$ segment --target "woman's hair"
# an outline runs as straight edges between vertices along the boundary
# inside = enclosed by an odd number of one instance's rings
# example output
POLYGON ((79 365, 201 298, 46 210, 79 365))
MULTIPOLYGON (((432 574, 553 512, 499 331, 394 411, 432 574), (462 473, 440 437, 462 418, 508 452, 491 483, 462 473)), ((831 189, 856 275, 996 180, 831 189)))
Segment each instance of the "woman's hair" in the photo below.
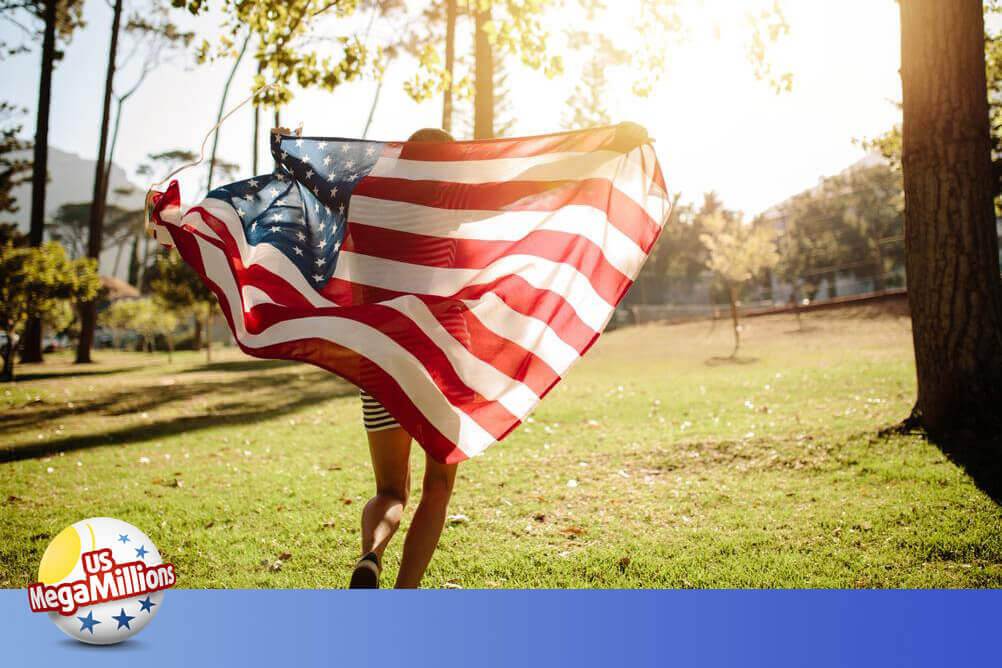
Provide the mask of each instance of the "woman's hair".
POLYGON ((455 141, 451 134, 440 129, 434 128, 423 128, 413 133, 407 141, 418 142, 448 142, 455 141))

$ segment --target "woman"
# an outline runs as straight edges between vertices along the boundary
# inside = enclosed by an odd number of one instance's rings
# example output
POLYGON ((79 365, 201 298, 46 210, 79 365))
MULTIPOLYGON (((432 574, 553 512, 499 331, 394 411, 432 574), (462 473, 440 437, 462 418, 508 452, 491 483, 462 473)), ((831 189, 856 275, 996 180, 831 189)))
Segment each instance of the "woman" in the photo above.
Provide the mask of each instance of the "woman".
MULTIPOLYGON (((399 527, 402 515, 408 501, 410 489, 410 465, 409 458, 412 438, 376 400, 363 391, 361 395, 363 410, 363 422, 366 429, 376 486, 376 494, 364 507, 361 520, 362 557, 357 563, 349 584, 349 588, 378 588, 384 551, 399 527)), ((446 513, 456 476, 457 464, 440 464, 426 454, 426 467, 419 501, 405 539, 400 567, 395 584, 396 588, 417 588, 437 546, 446 518, 446 513)), ((423 129, 414 133, 407 141, 430 142, 453 141, 452 135, 437 129, 423 129)))

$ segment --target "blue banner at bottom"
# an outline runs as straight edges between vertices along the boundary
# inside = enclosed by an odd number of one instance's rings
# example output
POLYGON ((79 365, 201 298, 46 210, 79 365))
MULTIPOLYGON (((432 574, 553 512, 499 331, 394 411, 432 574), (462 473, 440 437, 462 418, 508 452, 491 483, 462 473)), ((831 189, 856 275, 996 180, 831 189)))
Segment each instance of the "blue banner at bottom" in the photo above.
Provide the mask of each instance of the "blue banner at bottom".
POLYGON ((118 645, 89 646, 65 636, 45 614, 31 613, 25 590, 0 590, 0 666, 133 666, 248 665, 425 666, 443 668, 454 666, 676 666, 955 666, 998 665, 998 611, 1002 604, 1000 591, 717 591, 409 591, 265 590, 167 590, 161 611, 141 633, 118 645))

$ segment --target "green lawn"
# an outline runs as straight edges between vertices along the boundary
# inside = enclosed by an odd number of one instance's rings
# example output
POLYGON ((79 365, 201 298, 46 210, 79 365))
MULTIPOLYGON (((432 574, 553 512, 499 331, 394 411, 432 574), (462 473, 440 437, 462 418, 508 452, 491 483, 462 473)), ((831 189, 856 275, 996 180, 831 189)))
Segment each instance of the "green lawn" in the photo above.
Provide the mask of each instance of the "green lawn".
MULTIPOLYGON (((748 320, 740 364, 718 359, 731 351, 727 325, 695 324, 630 328, 608 333, 518 432, 461 468, 451 512, 469 518, 448 527, 424 584, 436 587, 1002 587, 1002 511, 963 471, 918 436, 876 437, 876 431, 906 416, 915 391, 908 319, 861 311, 805 316, 803 333, 787 315, 748 320)), ((0 465, 0 587, 23 587, 31 582, 48 539, 71 522, 98 514, 121 518, 145 530, 178 570, 181 587, 341 587, 358 552, 358 514, 373 488, 355 388, 307 365, 253 360, 230 348, 208 367, 200 354, 179 354, 169 366, 164 356, 97 352, 99 363, 82 369, 55 355, 44 365, 18 367, 22 381, 0 386, 0 457, 13 460, 0 465), (292 553, 276 571, 270 567, 282 553, 292 553)), ((394 572, 402 543, 399 536, 387 553, 387 567, 394 572)))

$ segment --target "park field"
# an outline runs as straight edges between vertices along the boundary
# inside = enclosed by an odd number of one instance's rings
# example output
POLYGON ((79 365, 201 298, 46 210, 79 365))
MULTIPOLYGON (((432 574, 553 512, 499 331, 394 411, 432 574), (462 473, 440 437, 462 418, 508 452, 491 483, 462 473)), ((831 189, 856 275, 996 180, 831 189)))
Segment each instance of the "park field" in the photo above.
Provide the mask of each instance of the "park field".
MULTIPOLYGON (((1002 587, 1002 509, 965 471, 919 435, 877 435, 908 414, 915 391, 909 320, 891 313, 858 309, 803 316, 802 331, 788 314, 746 320, 740 358, 728 361, 732 336, 726 323, 624 328, 605 335, 517 432, 460 468, 449 522, 424 584, 432 587, 1002 587)), ((17 383, 0 385, 0 587, 24 587, 32 581, 49 538, 74 521, 97 515, 121 518, 143 529, 178 570, 180 587, 343 588, 359 549, 359 512, 373 489, 355 388, 321 370, 303 364, 254 360, 228 348, 207 365, 202 354, 179 353, 169 365, 164 354, 95 352, 98 363, 80 369, 58 354, 43 365, 19 366, 17 383)), ((387 552, 385 582, 392 582, 403 541, 399 535, 387 552)), ((424 459, 415 445, 415 499, 424 459)))

